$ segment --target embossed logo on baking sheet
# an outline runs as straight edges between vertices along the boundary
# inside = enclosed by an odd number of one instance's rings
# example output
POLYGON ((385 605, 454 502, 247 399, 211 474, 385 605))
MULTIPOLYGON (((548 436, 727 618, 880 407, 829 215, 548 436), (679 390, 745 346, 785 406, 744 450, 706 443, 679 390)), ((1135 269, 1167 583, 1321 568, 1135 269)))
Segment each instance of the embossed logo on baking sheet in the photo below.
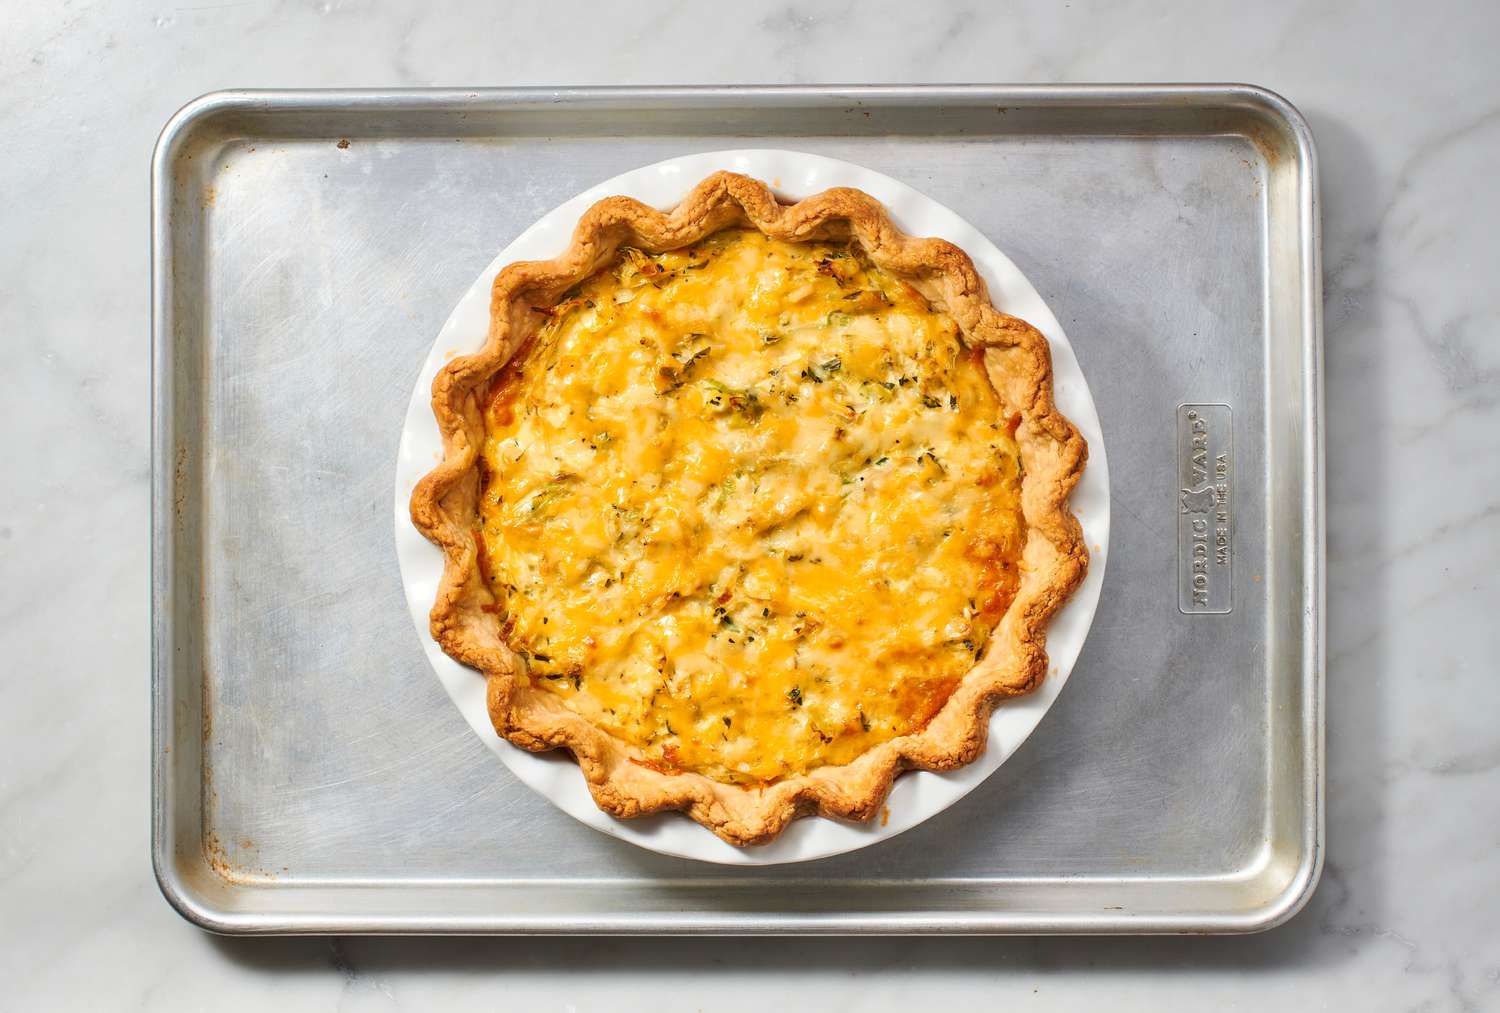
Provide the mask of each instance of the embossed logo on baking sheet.
POLYGON ((1177 417, 1179 484, 1177 499, 1179 607, 1184 614, 1223 614, 1232 609, 1233 503, 1232 411, 1224 404, 1180 404, 1177 417))

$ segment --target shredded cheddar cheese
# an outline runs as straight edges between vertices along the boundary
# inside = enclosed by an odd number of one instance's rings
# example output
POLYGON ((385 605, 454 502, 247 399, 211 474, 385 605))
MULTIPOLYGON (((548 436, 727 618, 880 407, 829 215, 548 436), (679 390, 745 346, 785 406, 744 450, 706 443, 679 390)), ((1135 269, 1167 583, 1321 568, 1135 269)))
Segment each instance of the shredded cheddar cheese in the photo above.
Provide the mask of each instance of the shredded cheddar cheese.
POLYGON ((506 640, 525 661, 528 679, 556 694, 575 712, 640 749, 644 763, 742 784, 767 783, 825 765, 849 762, 877 743, 920 729, 942 708, 1015 595, 1024 529, 1019 506, 1020 468, 1016 443, 976 352, 964 346, 956 324, 905 284, 842 244, 781 242, 748 230, 728 230, 690 248, 651 257, 629 249, 553 310, 531 343, 516 354, 487 397, 482 457, 481 558, 506 640))

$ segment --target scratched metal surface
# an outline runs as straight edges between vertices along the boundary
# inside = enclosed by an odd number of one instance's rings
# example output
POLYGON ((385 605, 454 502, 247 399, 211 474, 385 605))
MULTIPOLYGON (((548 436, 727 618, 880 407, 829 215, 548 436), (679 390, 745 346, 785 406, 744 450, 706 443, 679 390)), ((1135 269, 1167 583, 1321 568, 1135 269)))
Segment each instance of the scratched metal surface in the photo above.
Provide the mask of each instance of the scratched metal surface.
POLYGON ((1292 913, 1316 880, 1321 846, 1321 534, 1315 166, 1295 114, 1253 89, 1048 88, 223 94, 186 111, 165 131, 154 165, 155 495, 154 526, 155 860, 164 891, 193 920, 224 931, 709 932, 1237 931, 1264 927, 1292 913), (1113 462, 1114 544, 1097 619, 1066 691, 1019 753, 962 803, 901 837, 851 855, 790 867, 726 868, 655 856, 581 826, 515 781, 467 728, 425 663, 406 615, 389 532, 390 471, 407 395, 425 353, 454 302, 495 252, 542 213, 597 180, 687 150, 742 146, 789 146, 859 162, 911 184, 975 223, 1019 264, 1063 322, 1094 392, 1113 462), (1182 402, 1230 405, 1234 419, 1233 609, 1223 615, 1179 611, 1177 406, 1182 402))

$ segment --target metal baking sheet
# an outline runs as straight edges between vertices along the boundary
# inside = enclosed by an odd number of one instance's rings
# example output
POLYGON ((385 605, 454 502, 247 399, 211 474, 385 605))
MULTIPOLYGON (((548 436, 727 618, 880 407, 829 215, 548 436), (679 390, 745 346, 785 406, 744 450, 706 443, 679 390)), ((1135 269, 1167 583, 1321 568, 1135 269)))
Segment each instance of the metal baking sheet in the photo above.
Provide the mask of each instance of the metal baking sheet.
POLYGON ((1304 122, 1282 98, 1249 86, 747 88, 215 93, 189 105, 166 125, 153 160, 153 860, 165 896, 193 922, 223 932, 686 933, 1056 933, 1253 931, 1289 918, 1313 890, 1321 863, 1323 811, 1320 240, 1313 145, 1304 122), (514 780, 467 728, 426 665, 406 615, 388 526, 391 471, 403 408, 424 354, 457 298, 501 246, 548 209, 600 179, 676 153, 774 145, 842 157, 899 178, 959 212, 1014 258, 1062 320, 1095 394, 1113 467, 1114 540, 1098 617, 1066 691, 1025 746, 980 788, 942 815, 885 844, 812 864, 761 868, 711 866, 649 854, 578 824, 514 780), (1210 532, 1197 558, 1194 519, 1210 532))

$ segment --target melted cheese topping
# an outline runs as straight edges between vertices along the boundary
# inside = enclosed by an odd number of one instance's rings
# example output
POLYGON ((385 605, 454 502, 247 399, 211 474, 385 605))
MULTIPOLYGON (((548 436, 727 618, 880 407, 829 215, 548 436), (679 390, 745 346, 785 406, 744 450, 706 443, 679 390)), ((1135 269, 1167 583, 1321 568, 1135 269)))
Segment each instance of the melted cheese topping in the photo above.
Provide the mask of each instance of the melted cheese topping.
POLYGON ((875 744, 922 728, 949 698, 1014 596, 1023 539, 1014 419, 1004 420, 978 354, 963 345, 955 322, 846 245, 773 241, 756 231, 729 230, 687 249, 652 257, 629 249, 565 300, 499 377, 487 402, 480 523, 481 562, 507 642, 526 660, 528 679, 559 695, 569 708, 639 749, 647 765, 760 785, 829 764, 848 763, 875 744))

